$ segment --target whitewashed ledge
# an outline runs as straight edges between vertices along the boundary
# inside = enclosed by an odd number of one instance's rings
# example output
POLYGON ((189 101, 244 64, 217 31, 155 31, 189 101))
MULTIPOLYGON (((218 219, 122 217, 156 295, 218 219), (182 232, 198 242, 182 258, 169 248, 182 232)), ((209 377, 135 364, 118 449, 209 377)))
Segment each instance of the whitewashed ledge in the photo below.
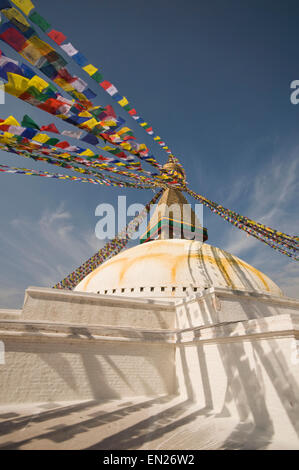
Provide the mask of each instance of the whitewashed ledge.
POLYGON ((266 318, 235 322, 228 322, 221 324, 214 324, 185 329, 163 330, 154 330, 123 327, 116 327, 101 325, 89 325, 30 321, 4 320, 0 321, 0 338, 4 340, 25 341, 58 341, 75 343, 82 342, 90 343, 99 341, 128 342, 147 344, 153 343, 175 345, 191 345, 197 343, 206 343, 237 342, 270 339, 290 338, 299 339, 299 316, 285 314, 266 318))
POLYGON ((118 297, 113 295, 109 296, 100 294, 86 293, 55 289, 51 288, 30 287, 26 290, 23 309, 20 319, 26 321, 41 321, 51 323, 69 323, 89 325, 102 325, 118 327, 127 327, 149 329, 175 329, 175 310, 173 302, 139 298, 118 297))
POLYGON ((244 299, 256 300, 267 303, 271 302, 271 304, 282 305, 292 307, 299 309, 299 299, 289 297, 270 294, 263 292, 256 291, 240 290, 229 288, 210 287, 196 293, 191 293, 183 298, 177 299, 175 301, 175 306, 179 306, 183 304, 187 301, 196 300, 200 302, 209 297, 217 296, 217 298, 233 299, 237 300, 244 299))
POLYGON ((0 308, 0 320, 5 319, 18 319, 20 318, 22 314, 22 310, 20 309, 6 309, 0 308))

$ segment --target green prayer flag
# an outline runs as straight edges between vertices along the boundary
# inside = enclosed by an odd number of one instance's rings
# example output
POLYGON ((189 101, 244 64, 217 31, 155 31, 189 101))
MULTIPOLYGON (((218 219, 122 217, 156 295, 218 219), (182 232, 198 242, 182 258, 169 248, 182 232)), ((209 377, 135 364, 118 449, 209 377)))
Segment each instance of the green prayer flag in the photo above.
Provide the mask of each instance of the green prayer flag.
POLYGON ((32 86, 26 90, 26 93, 30 94, 33 97, 39 101, 43 102, 43 95, 36 87, 32 86))
POLYGON ((103 78, 103 77, 97 70, 92 76, 91 74, 91 78, 92 78, 98 83, 102 82, 103 78))
POLYGON ((88 111, 93 115, 93 116, 97 118, 105 109, 106 108, 100 107, 99 108, 91 110, 88 111))
POLYGON ((55 138, 51 138, 47 141, 47 145, 55 146, 59 141, 60 140, 55 138))
POLYGON ((22 120, 21 125, 24 127, 33 128, 39 130, 40 130, 40 128, 37 123, 34 122, 32 118, 29 117, 31 116, 25 115, 24 116, 22 120))
POLYGON ((36 12, 33 12, 29 17, 29 19, 43 30, 44 32, 48 30, 51 26, 45 19, 36 12))

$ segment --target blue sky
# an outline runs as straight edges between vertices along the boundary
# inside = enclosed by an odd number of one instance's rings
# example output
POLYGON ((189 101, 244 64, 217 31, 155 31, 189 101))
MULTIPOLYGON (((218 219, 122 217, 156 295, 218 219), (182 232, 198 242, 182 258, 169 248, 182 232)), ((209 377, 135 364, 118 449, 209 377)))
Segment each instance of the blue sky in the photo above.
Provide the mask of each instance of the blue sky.
MULTIPOLYGON (((298 27, 299 3, 291 0, 187 0, 183 2, 176 0, 128 1, 90 0, 65 2, 40 0, 35 2, 37 11, 51 23, 53 28, 63 31, 71 42, 134 104, 140 115, 153 126, 183 163, 191 189, 242 214, 291 234, 299 234, 298 211, 299 189, 299 107, 290 103, 290 82, 299 78, 298 27)), ((127 195, 128 203, 149 201, 153 192, 133 189, 127 190, 24 176, 0 175, 0 307, 17 308, 22 305, 25 289, 30 285, 51 286, 93 254, 103 244, 93 235, 96 223, 95 208, 101 202, 116 204, 118 195, 127 195)), ((209 243, 230 251, 267 274, 282 287, 287 295, 299 297, 299 264, 251 238, 205 209, 204 220, 209 232, 209 243)), ((7 95, 5 106, 1 105, 1 118, 13 115, 20 119, 26 112, 42 124, 55 122, 59 129, 67 128, 48 114, 7 95)), ((160 162, 166 161, 166 156, 119 106, 115 105, 119 115, 125 118, 139 140, 148 144, 160 162)), ((0 152, 1 163, 51 171, 54 167, 0 152)), ((93 91, 98 91, 97 104, 114 104, 107 94, 91 81, 93 91)), ((0 48, 14 58, 18 56, 1 41, 0 48)), ((78 75, 81 69, 74 65, 69 68, 78 75)))

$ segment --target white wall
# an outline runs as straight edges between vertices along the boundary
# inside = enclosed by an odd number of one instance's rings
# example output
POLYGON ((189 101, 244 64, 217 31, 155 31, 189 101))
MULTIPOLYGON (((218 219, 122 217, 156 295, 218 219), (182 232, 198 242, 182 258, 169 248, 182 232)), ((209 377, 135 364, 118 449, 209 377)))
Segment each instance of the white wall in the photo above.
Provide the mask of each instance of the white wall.
POLYGON ((5 365, 0 366, 0 404, 13 403, 38 402, 91 399, 112 399, 136 396, 154 396, 173 393, 174 367, 174 348, 168 345, 158 345, 154 347, 147 345, 127 342, 87 341, 58 341, 48 338, 44 341, 40 339, 23 340, 22 338, 5 339, 5 365))

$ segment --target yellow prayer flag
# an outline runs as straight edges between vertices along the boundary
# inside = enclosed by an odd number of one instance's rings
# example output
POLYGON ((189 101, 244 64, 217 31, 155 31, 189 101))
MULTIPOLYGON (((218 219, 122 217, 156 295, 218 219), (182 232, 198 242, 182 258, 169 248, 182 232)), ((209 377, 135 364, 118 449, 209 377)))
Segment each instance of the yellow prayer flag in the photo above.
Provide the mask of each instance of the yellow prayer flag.
POLYGON ((120 142, 120 146, 126 150, 131 150, 131 146, 130 144, 126 142, 122 142, 121 144, 120 142))
POLYGON ((91 119, 81 124, 79 127, 88 127, 89 129, 93 129, 98 123, 98 121, 94 118, 91 119))
POLYGON ((8 118, 1 123, 1 125, 5 125, 14 126, 20 127, 20 123, 12 116, 9 116, 8 118))
POLYGON ((139 124, 141 125, 140 126, 144 127, 148 125, 148 123, 144 122, 139 124))
POLYGON ((22 11, 28 16, 28 15, 30 12, 34 7, 33 3, 29 0, 12 0, 12 4, 13 3, 22 11))
POLYGON ((16 8, 12 7, 12 8, 5 10, 3 10, 3 13, 9 20, 14 19, 16 20, 23 25, 28 27, 30 25, 26 19, 16 8))
POLYGON ((32 44, 28 39, 25 47, 19 53, 22 57, 30 62, 30 64, 34 65, 39 61, 42 56, 42 53, 36 48, 34 44, 32 44))
POLYGON ((32 140, 40 143, 46 143, 50 138, 49 136, 45 134, 40 133, 38 134, 34 137, 33 136, 32 140))
POLYGON ((117 132, 118 135, 121 135, 127 132, 131 131, 132 130, 127 127, 124 127, 122 128, 118 131, 117 132))
POLYGON ((109 146, 105 146, 105 147, 100 148, 102 147, 98 147, 105 151, 115 150, 114 149, 114 148, 109 146))
POLYGON ((153 140, 158 141, 156 140, 161 140, 161 137, 160 136, 156 136, 156 138, 155 136, 153 140))
POLYGON ((44 56, 54 51, 55 51, 50 45, 43 41, 37 36, 33 36, 29 38, 28 41, 32 46, 40 52, 42 56, 44 56))
POLYGON ((67 81, 60 77, 56 77, 52 80, 65 91, 67 92, 71 92, 71 91, 75 90, 73 86, 68 82, 67 81))
POLYGON ((83 156, 94 156, 95 154, 92 150, 88 149, 87 149, 78 155, 83 156))
POLYGON ((123 97, 120 101, 117 102, 121 105, 120 106, 124 107, 125 106, 129 103, 127 99, 125 98, 127 97, 123 97))
POLYGON ((82 93, 77 91, 78 90, 74 90, 73 93, 77 99, 77 100, 81 101, 85 101, 87 100, 86 96, 82 93))
POLYGON ((87 111, 82 111, 84 112, 81 112, 77 115, 80 117, 92 117, 92 114, 87 111))
POLYGON ((1 141, 5 143, 7 143, 11 141, 12 139, 13 141, 14 136, 13 134, 8 132, 4 132, 4 133, 1 137, 1 141))
POLYGON ((69 153, 64 152, 64 153, 59 154, 59 157, 63 158, 67 158, 71 156, 71 154, 69 153))
POLYGON ((141 150, 146 150, 147 148, 147 146, 143 143, 139 145, 139 150, 138 148, 139 152, 141 150))
POLYGON ((65 120, 65 119, 69 119, 67 118, 69 117, 63 114, 58 114, 54 116, 65 120))
POLYGON ((91 64, 88 65, 84 67, 83 66, 83 70, 87 72, 89 75, 93 75, 98 69, 91 64))
POLYGON ((105 120, 107 121, 102 121, 99 123, 103 126, 107 125, 107 126, 111 127, 115 127, 116 126, 116 122, 112 120, 105 120))
POLYGON ((35 88, 40 92, 41 92, 50 85, 47 82, 40 77, 36 75, 32 77, 28 83, 28 87, 32 87, 31 86, 35 88))
POLYGON ((8 83, 4 86, 6 92, 14 96, 18 97, 24 93, 28 87, 29 79, 20 75, 9 72, 7 72, 8 83))

